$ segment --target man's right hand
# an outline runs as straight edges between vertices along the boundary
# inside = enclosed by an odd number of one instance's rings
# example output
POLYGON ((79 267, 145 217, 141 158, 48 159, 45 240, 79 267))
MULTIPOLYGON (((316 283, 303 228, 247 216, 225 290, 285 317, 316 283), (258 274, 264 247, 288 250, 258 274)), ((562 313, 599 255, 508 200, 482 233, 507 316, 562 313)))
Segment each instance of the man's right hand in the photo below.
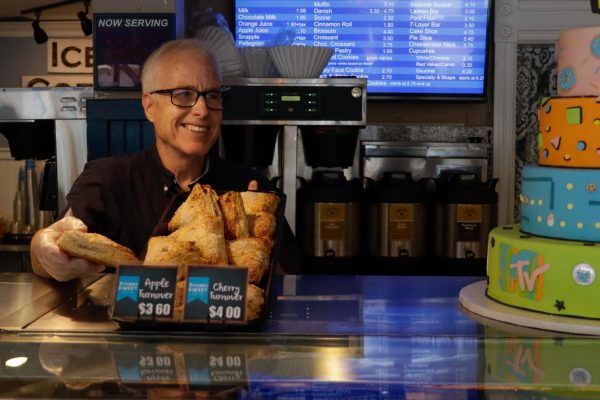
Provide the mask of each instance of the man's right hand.
POLYGON ((39 230, 34 236, 31 242, 30 250, 33 272, 40 276, 47 278, 53 278, 59 281, 66 281, 77 278, 102 272, 105 267, 88 261, 84 259, 72 257, 63 251, 58 247, 57 242, 64 231, 76 229, 87 233, 87 226, 80 220, 72 216, 65 216, 65 217, 44 229, 39 230))

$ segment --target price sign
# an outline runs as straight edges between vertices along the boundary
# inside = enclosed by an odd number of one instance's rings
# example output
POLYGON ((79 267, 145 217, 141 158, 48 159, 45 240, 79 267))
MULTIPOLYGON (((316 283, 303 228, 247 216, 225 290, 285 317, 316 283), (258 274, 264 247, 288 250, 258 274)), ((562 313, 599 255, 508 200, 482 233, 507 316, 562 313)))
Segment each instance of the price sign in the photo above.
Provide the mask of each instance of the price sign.
POLYGON ((129 266, 120 266, 118 271, 116 280, 115 299, 113 309, 113 318, 120 318, 140 320, 169 319, 173 317, 174 302, 176 285, 177 267, 129 266))
POLYGON ((132 351, 118 352, 113 355, 121 382, 127 382, 140 383, 144 382, 179 383, 177 368, 178 359, 177 354, 171 353, 160 352, 155 349, 147 349, 143 348, 138 351, 132 351))
POLYGON ((218 346, 215 350, 204 353, 189 352, 185 354, 185 362, 189 383, 195 385, 241 384, 247 382, 247 376, 246 357, 244 352, 240 352, 221 350, 218 346))
POLYGON ((190 266, 188 270, 188 277, 184 320, 189 321, 209 323, 240 323, 245 322, 246 295, 248 276, 248 269, 236 267, 222 267, 190 266))

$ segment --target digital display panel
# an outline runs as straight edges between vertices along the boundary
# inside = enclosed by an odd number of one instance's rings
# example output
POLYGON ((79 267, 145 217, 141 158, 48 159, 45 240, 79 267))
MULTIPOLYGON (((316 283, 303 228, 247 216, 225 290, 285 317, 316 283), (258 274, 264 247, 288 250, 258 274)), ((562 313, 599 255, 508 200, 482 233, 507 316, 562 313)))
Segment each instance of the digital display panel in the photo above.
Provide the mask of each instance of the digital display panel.
POLYGON ((367 93, 370 98, 393 98, 398 97, 484 99, 486 94, 486 67, 489 39, 490 0, 407 0, 378 1, 338 0, 325 1, 235 0, 235 26, 237 47, 267 47, 286 44, 332 47, 335 52, 322 74, 322 78, 343 76, 367 78, 367 93))
POLYGON ((281 100, 285 102, 299 102, 301 99, 302 98, 298 95, 282 95, 281 100))

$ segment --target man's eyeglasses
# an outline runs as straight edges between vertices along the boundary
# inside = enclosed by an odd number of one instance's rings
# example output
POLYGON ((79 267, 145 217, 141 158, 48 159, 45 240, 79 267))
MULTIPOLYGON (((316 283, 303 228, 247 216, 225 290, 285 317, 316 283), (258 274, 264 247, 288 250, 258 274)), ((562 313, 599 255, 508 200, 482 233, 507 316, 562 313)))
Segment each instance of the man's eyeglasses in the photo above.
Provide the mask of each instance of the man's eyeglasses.
POLYGON ((188 88, 175 88, 173 89, 163 89, 150 92, 152 94, 170 94, 171 103, 176 106, 183 107, 193 107, 197 102, 200 97, 204 97, 208 109, 215 110, 223 110, 223 94, 228 88, 223 88, 217 91, 213 90, 209 91, 199 91, 188 88))

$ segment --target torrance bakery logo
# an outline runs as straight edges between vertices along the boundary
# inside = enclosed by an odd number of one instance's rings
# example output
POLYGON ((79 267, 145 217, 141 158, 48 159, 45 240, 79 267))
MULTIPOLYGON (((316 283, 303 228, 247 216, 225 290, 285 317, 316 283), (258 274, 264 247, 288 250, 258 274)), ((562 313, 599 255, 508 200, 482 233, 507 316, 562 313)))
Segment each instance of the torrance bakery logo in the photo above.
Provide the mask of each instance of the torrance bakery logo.
POLYGON ((210 279, 207 277, 189 277, 188 281, 187 302, 189 303, 195 300, 199 300, 205 304, 208 304, 208 299, 210 279))
POLYGON ((543 262, 543 256, 535 252, 527 250, 520 250, 512 246, 506 244, 502 244, 500 250, 501 258, 501 275, 499 284, 501 289, 513 293, 517 292, 528 298, 540 301, 543 296, 543 281, 542 277, 545 272, 549 270, 550 265, 543 262))
POLYGON ((138 301, 138 293, 140 278, 139 276, 120 276, 118 284, 117 295, 117 301, 127 298, 129 298, 136 302, 138 301))

